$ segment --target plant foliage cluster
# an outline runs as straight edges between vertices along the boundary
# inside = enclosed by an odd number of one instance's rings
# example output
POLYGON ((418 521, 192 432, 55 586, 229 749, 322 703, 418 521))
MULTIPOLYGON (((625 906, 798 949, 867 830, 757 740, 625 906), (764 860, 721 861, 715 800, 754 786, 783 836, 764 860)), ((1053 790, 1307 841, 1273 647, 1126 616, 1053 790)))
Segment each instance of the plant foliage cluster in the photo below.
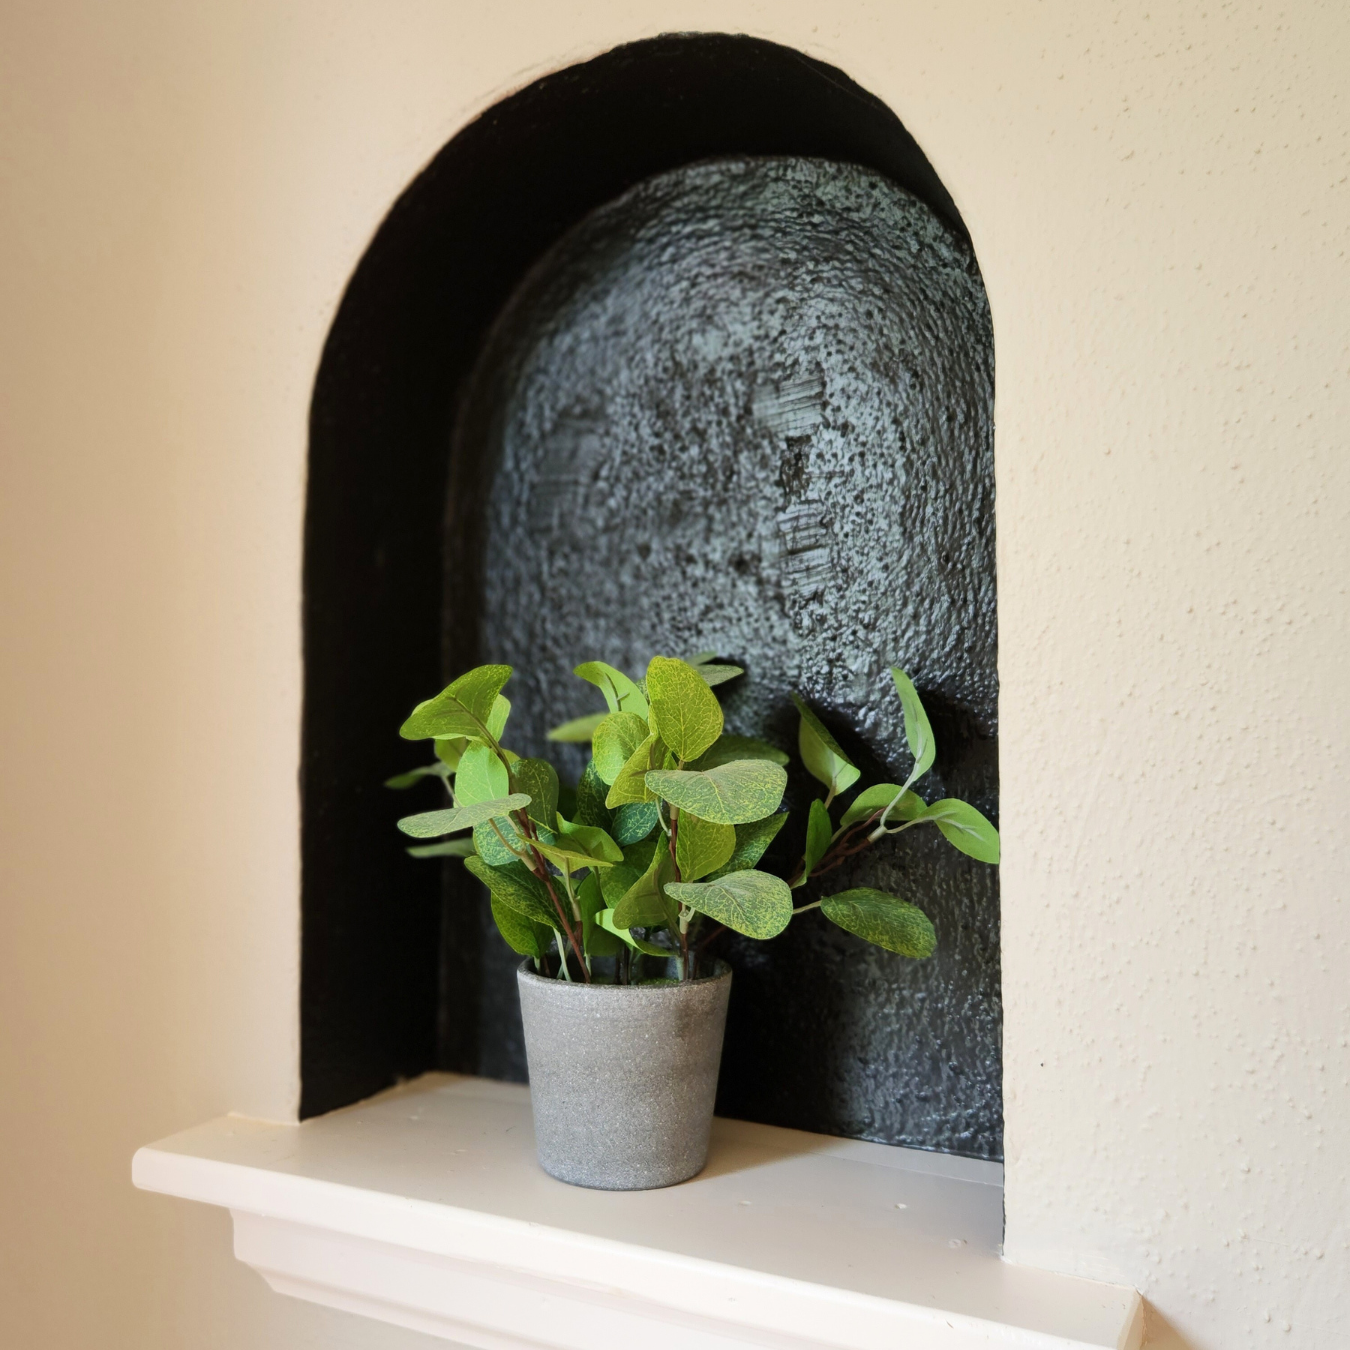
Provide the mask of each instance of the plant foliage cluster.
POLYGON ((552 741, 590 743, 591 758, 576 788, 564 787, 549 761, 520 757, 501 743, 511 706, 502 691, 513 671, 503 664, 476 667, 415 709, 400 730, 405 739, 434 741, 435 762, 389 780, 389 787, 406 788, 426 777, 440 778, 449 795, 450 807, 404 817, 398 828, 423 843, 408 850, 418 857, 457 857, 488 889, 493 917, 505 941, 543 973, 570 980, 636 981, 647 975, 696 979, 707 945, 727 928, 759 940, 779 935, 795 914, 819 907, 830 921, 869 942, 911 958, 928 957, 937 945, 933 926, 918 905, 879 890, 857 887, 796 907, 793 893, 883 838, 930 824, 960 851, 987 863, 999 862, 998 832, 973 806, 951 797, 928 804, 913 788, 935 762, 933 731, 913 684, 900 668, 891 670, 913 766, 904 784, 879 783, 860 790, 839 810, 838 801, 857 787, 861 774, 814 712, 796 695, 801 760, 826 793, 810 803, 803 856, 788 880, 757 866, 784 823, 787 753, 758 739, 727 733, 715 687, 744 673, 704 652, 688 661, 656 655, 639 681, 600 661, 585 662, 574 672, 602 692, 608 710, 576 719, 550 732, 552 741))

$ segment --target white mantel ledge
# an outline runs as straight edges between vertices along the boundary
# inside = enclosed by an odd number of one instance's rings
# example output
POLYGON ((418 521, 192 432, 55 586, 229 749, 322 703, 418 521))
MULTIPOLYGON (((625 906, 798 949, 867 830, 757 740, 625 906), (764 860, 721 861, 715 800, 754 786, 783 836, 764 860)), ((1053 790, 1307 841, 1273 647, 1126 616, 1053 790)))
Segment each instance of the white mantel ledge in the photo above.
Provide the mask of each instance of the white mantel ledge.
POLYGON ((987 1350, 1139 1350, 1143 1305, 1133 1289, 1011 1265, 1001 1259, 1002 1168, 990 1163, 718 1119, 708 1169, 692 1182, 655 1192, 598 1192, 569 1187, 546 1176, 535 1159, 527 1088, 438 1074, 297 1126, 224 1117, 137 1151, 132 1176, 137 1187, 231 1209, 235 1253, 278 1291, 486 1350, 987 1350))

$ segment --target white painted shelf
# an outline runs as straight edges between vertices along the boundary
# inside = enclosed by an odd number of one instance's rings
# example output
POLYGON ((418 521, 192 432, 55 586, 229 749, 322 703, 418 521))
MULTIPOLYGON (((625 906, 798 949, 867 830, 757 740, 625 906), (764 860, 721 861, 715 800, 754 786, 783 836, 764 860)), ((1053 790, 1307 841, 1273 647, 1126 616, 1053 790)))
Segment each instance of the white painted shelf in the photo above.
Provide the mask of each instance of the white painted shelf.
POLYGON ((475 1079, 432 1074, 364 1103, 292 1127, 227 1116, 137 1151, 132 1166, 136 1186, 231 1209, 237 1254, 279 1291, 489 1350, 739 1350, 746 1346, 788 1350, 962 1350, 1013 1346, 1023 1350, 1136 1350, 1142 1339, 1141 1304, 1134 1290, 1010 1265, 1001 1260, 1002 1168, 994 1164, 723 1120, 715 1122, 710 1165, 698 1179, 662 1191, 614 1193, 576 1189, 549 1178, 536 1164, 527 1088, 475 1079))

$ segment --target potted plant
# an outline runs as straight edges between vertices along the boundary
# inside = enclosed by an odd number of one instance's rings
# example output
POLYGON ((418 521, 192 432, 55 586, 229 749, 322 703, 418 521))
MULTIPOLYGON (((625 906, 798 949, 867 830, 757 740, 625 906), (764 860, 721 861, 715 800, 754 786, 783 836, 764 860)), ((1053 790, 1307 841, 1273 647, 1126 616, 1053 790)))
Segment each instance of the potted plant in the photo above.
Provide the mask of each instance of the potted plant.
POLYGON ((437 776, 450 794, 450 806, 400 819, 403 833, 429 842, 409 848, 418 857, 457 857, 487 887, 493 916, 504 940, 524 958, 518 974, 539 1157, 546 1172, 567 1182, 606 1190, 667 1186, 697 1174, 705 1164, 731 974, 708 950, 724 928, 764 941, 781 933, 796 913, 819 908, 830 921, 873 944, 918 960, 932 954, 937 938, 920 907, 885 892, 858 887, 795 906, 794 892, 882 838, 931 824, 961 851, 988 864, 999 861, 999 835, 975 808, 954 798, 928 803, 913 789, 935 761, 934 737, 919 696, 903 670, 891 670, 913 766, 905 782, 869 785, 838 809, 861 775, 814 712, 796 694, 801 761, 826 791, 809 805, 803 855, 788 879, 756 866, 785 821, 786 752, 759 740, 726 732, 715 687, 744 673, 704 652, 688 661, 656 656, 639 682, 601 661, 583 663, 575 672, 602 692, 608 709, 555 728, 551 740, 591 743, 591 758, 575 789, 564 788, 550 762, 516 755, 502 743, 511 705, 502 691, 513 671, 503 664, 477 667, 416 708, 401 728, 402 737, 434 741, 435 762, 388 781, 395 788, 437 776))

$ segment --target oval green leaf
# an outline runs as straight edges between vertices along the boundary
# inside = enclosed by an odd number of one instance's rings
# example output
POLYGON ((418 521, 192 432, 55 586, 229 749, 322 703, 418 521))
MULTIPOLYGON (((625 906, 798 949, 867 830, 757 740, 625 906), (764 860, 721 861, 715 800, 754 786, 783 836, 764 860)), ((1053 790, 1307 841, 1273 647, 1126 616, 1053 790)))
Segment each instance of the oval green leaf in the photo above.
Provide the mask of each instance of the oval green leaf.
POLYGON ((495 895, 490 895, 491 913, 499 932, 508 945, 519 955, 539 959, 546 954, 551 943, 552 933, 549 927, 533 922, 529 918, 499 901, 495 895))
POLYGON ((621 711, 605 715, 596 729, 593 741, 593 762, 600 777, 607 785, 613 785, 639 746, 648 738, 649 728, 644 720, 631 713, 621 711))
POLYGON ((529 758, 521 760, 511 767, 512 785, 516 792, 528 795, 531 800, 527 815, 540 828, 550 830, 554 829, 559 791, 558 775, 554 766, 546 760, 529 758))
POLYGON ((722 765, 707 771, 655 770, 646 775, 646 787, 678 808, 708 821, 726 825, 741 824, 759 820, 775 812, 781 803, 787 780, 784 768, 765 760, 744 760, 722 765))
POLYGON ((461 676, 434 698, 418 705, 399 731, 404 739, 419 739, 431 737, 463 737, 473 740, 483 740, 489 735, 488 724, 497 698, 512 673, 512 668, 504 665, 479 666, 461 676))
POLYGON ((792 896, 787 884, 780 879, 759 871, 748 870, 727 874, 712 882, 667 884, 666 893, 683 904, 750 938, 769 939, 782 932, 792 918, 792 896))
POLYGON ((928 918, 917 906, 881 891, 868 888, 857 888, 823 899, 821 903, 822 912, 835 924, 873 944, 908 957, 920 959, 930 956, 936 946, 936 935, 928 918))
POLYGON ((701 756, 721 735, 723 727, 722 709, 709 685, 691 665, 679 659, 656 656, 650 660, 646 677, 651 722, 665 744, 680 760, 688 762, 701 756))
POLYGON ((733 826, 711 822, 692 815, 681 813, 673 826, 676 844, 676 862, 682 882, 696 882, 721 868, 730 860, 736 842, 736 831, 733 826))
POLYGON ((486 744, 476 743, 469 746, 461 756, 454 784, 456 802, 462 807, 505 797, 511 790, 508 770, 496 753, 486 744))
POLYGON ((725 733, 695 762, 687 766, 693 769, 704 771, 735 760, 763 759, 785 767, 789 761, 788 754, 765 742, 754 738, 725 733))
POLYGON ((732 854, 726 863, 706 879, 713 880, 727 873, 751 869, 758 863, 770 844, 787 821, 788 813, 776 813, 758 821, 735 825, 736 843, 732 854))
POLYGON ((465 868, 487 886, 493 899, 535 922, 555 928, 559 921, 545 886, 518 861, 499 868, 492 866, 479 857, 465 858, 465 868))

